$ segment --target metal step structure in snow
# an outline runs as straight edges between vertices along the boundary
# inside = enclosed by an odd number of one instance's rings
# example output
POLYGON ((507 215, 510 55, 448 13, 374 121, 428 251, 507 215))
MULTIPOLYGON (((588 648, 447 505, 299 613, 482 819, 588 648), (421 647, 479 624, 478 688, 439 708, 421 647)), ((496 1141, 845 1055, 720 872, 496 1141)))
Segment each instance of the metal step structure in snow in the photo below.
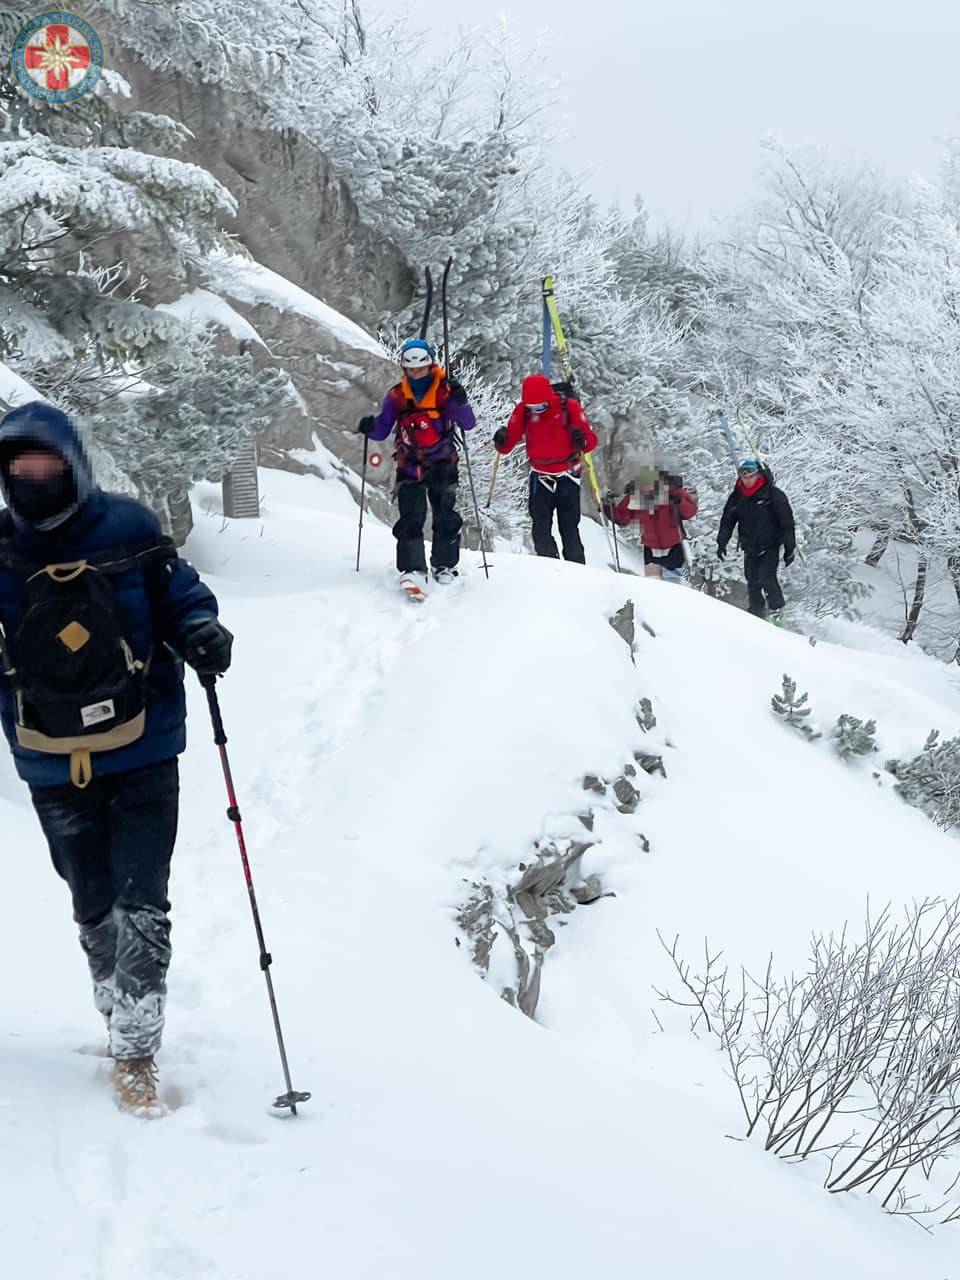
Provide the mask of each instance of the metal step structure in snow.
POLYGON ((257 464, 257 448, 255 439, 245 443, 232 468, 225 476, 223 482, 223 514, 229 518, 257 518, 260 514, 260 501, 257 464))

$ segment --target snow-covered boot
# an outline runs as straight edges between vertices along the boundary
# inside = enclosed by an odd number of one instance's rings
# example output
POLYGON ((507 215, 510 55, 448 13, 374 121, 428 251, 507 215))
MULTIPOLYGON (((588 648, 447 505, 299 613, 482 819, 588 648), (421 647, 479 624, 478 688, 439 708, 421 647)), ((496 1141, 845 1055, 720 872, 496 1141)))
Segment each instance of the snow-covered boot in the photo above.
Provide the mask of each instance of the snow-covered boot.
POLYGON ((165 1109, 159 1099, 157 1069, 152 1055, 147 1057, 115 1060, 113 1072, 113 1081, 117 1104, 120 1110, 133 1114, 151 1117, 162 1115, 165 1109))
POLYGON ((427 579, 424 573, 416 571, 401 572, 399 580, 400 587, 411 601, 419 603, 427 599, 427 579))
POLYGON ((433 569, 433 579, 440 585, 450 585, 458 578, 458 569, 447 567, 436 568, 433 569))

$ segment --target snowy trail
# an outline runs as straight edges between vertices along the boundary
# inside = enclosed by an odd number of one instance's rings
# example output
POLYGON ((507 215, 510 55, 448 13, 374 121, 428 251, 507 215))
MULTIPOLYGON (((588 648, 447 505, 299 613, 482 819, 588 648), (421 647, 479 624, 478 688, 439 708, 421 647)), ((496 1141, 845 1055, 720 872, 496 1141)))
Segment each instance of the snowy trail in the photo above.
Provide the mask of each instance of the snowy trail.
POLYGON ((65 899, 6 761, 0 767, 0 814, 15 892, 0 899, 0 933, 21 973, 9 992, 7 1033, 0 1041, 0 1120, 5 1158, 0 1237, 22 1274, 88 1280, 269 1280, 323 1272, 342 1278, 482 1276, 511 1259, 535 1276, 698 1277, 722 1259, 722 1275, 847 1278, 852 1255, 866 1274, 942 1280, 956 1243, 883 1218, 871 1202, 826 1197, 813 1177, 723 1136, 738 1131, 732 1096, 709 1049, 680 1033, 652 1035, 650 982, 663 976, 654 929, 709 932, 745 958, 776 943, 788 958, 813 928, 857 916, 867 890, 898 896, 957 890, 957 846, 863 775, 840 770, 823 749, 792 742, 765 710, 785 663, 824 713, 876 714, 898 750, 960 701, 942 668, 801 641, 679 589, 500 554, 489 585, 476 569, 417 609, 387 590, 392 538, 374 523, 365 531, 364 573, 352 573, 356 510, 338 485, 268 472, 264 529, 201 517, 188 551, 222 597, 223 616, 237 635, 236 664, 220 693, 295 1080, 315 1095, 296 1121, 268 1114, 282 1084, 248 908, 200 690, 190 685, 191 743, 183 768, 183 820, 174 873, 174 961, 161 1077, 176 1108, 163 1123, 138 1123, 113 1111, 102 1061, 71 1050, 96 1043, 97 1029, 65 899), (542 836, 584 808, 583 773, 614 774, 641 742, 632 707, 640 695, 653 697, 667 751, 668 780, 650 779, 636 821, 599 824, 602 843, 587 856, 619 895, 576 914, 548 963, 539 1026, 507 1007, 456 947, 454 916, 471 878, 505 876, 542 836), (636 668, 606 620, 630 592, 657 635, 639 634, 636 668), (811 847, 824 822, 853 850, 842 874, 830 849, 811 847), (779 824, 774 867, 766 838, 779 806, 790 818, 779 824), (752 735, 760 744, 745 776, 735 770, 752 735), (633 828, 651 836, 651 854, 638 856, 633 828), (744 793, 757 808, 744 824, 744 793))

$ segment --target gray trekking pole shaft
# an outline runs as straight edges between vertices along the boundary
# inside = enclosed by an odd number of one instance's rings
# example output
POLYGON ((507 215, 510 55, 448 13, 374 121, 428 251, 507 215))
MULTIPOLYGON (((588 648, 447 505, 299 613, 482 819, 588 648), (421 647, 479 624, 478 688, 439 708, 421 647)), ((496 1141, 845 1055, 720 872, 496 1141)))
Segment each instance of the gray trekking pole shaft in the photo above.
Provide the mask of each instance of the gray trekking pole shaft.
POLYGON ((297 1116, 297 1104, 308 1101, 312 1095, 308 1092, 300 1092, 293 1089, 285 1046, 270 969, 273 957, 267 950, 246 845, 241 817, 226 747, 227 740, 216 689, 216 676, 211 674, 198 677, 206 693, 214 735, 214 741, 218 748, 228 797, 227 818, 235 828, 259 949, 260 968, 264 974, 287 1092, 277 1097, 272 1105, 279 1109, 289 1109, 292 1115, 297 1116))
POLYGON ((485 576, 489 581, 489 569, 484 542, 483 530, 472 472, 470 457, 465 432, 461 429, 460 437, 467 466, 468 481, 475 513, 480 548, 485 576))
POLYGON ((357 550, 356 571, 360 572, 360 562, 365 496, 365 488, 368 458, 369 436, 365 434, 364 438, 360 505, 357 550))
POLYGON ((501 458, 501 454, 497 453, 495 461, 487 498, 485 505, 485 510, 489 510, 491 505, 498 472, 501 458))
POLYGON ((616 572, 622 573, 620 562, 618 539, 616 522, 611 515, 610 524, 612 532, 616 572))

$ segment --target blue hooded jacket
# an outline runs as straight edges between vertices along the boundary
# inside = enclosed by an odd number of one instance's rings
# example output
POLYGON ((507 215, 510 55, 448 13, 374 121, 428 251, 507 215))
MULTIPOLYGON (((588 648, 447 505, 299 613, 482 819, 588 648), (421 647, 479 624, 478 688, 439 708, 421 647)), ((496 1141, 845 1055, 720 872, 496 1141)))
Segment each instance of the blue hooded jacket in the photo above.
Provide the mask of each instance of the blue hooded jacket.
MULTIPOLYGON (((171 649, 181 653, 185 627, 197 619, 217 617, 217 600, 186 561, 178 559, 135 567, 111 578, 117 610, 136 659, 145 660, 151 653, 145 735, 129 746, 92 755, 94 777, 145 767, 176 756, 184 749, 186 712, 181 661, 171 649)), ((0 465, 15 443, 31 441, 62 456, 73 476, 77 498, 58 518, 35 525, 10 508, 5 465, 0 466, 0 489, 9 510, 0 512, 0 542, 37 565, 74 561, 134 546, 162 536, 159 522, 151 511, 132 498, 102 492, 94 483, 90 465, 74 425, 66 414, 43 402, 32 402, 9 412, 0 422, 0 465)), ((0 672, 0 722, 12 749, 18 773, 33 789, 62 785, 70 782, 70 757, 35 752, 19 746, 16 739, 14 694, 10 679, 0 672)), ((24 574, 0 563, 0 623, 8 639, 15 634, 23 616, 24 574)))

